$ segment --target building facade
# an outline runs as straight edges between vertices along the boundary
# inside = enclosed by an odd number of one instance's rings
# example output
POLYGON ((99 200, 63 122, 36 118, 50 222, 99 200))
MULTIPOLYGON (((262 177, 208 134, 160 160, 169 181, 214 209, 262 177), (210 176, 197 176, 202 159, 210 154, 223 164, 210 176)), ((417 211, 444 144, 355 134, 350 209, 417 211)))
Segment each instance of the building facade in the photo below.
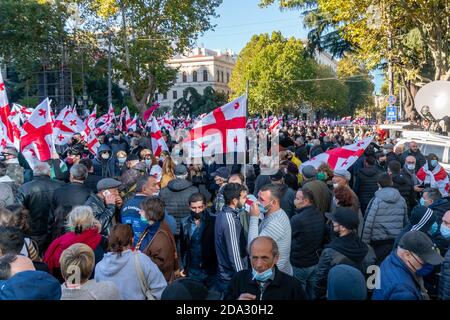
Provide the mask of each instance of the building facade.
POLYGON ((229 51, 223 52, 201 48, 195 48, 186 55, 179 55, 168 61, 168 65, 174 68, 178 68, 178 72, 175 84, 165 93, 161 92, 157 94, 155 98, 159 101, 162 107, 172 108, 175 102, 183 96, 183 91, 188 87, 193 87, 202 95, 205 88, 211 86, 215 91, 230 94, 230 89, 228 85, 237 57, 233 52, 229 51))

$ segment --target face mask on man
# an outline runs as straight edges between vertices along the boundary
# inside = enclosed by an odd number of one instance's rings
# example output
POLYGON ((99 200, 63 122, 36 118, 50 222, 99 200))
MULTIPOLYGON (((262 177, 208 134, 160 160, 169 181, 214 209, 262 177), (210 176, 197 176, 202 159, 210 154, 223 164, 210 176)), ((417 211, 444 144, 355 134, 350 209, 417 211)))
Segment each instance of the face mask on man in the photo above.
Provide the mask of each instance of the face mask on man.
POLYGON ((424 198, 422 197, 419 202, 420 202, 421 207, 422 206, 426 206, 426 203, 424 198))
POLYGON ((339 185, 338 183, 333 183, 333 188, 336 189, 340 186, 339 185))
POLYGON ((201 218, 203 211, 199 212, 195 212, 191 210, 190 213, 193 218, 197 220, 201 218))
POLYGON ((406 168, 411 171, 415 170, 415 164, 406 164, 406 168))
POLYGON ((122 157, 120 158, 118 158, 118 162, 121 166, 122 165, 125 163, 126 159, 127 158, 122 157))
POLYGON ((260 273, 258 272, 253 268, 252 269, 252 273, 253 277, 252 279, 260 282, 264 282, 268 280, 272 277, 273 273, 273 272, 272 268, 270 268, 265 271, 260 273))
POLYGON ((426 263, 425 263, 421 269, 416 270, 416 275, 422 277, 426 276, 432 273, 434 269, 434 266, 430 264, 426 263))
POLYGON ((145 159, 144 162, 147 166, 150 166, 152 162, 151 159, 145 159))
POLYGON ((109 153, 104 153, 101 155, 102 159, 106 160, 109 159, 110 156, 109 153))
POLYGON ((450 239, 450 228, 445 225, 442 223, 440 227, 440 232, 442 236, 446 239, 450 239))

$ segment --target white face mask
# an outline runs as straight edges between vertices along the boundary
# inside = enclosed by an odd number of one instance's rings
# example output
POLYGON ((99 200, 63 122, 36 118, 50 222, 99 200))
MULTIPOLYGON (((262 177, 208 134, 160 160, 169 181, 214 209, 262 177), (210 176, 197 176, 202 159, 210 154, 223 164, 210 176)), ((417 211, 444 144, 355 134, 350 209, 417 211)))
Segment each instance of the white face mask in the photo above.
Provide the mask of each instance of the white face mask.
POLYGON ((106 160, 106 159, 110 159, 108 158, 110 157, 108 153, 103 153, 101 156, 102 158, 106 160))
POLYGON ((406 165, 407 169, 411 170, 415 170, 415 164, 408 164, 406 165))
POLYGON ((339 184, 338 183, 334 183, 333 186, 334 189, 338 188, 339 184))
POLYGON ((154 196, 159 196, 160 190, 158 190, 158 191, 152 194, 154 196))

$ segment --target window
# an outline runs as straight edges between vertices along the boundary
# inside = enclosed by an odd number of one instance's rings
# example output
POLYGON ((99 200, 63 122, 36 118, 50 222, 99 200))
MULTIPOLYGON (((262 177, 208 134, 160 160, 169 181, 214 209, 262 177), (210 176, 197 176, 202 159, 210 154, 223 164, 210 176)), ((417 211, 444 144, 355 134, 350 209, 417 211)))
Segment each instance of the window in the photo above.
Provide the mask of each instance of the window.
POLYGON ((193 82, 197 82, 197 73, 195 70, 193 73, 193 82))
POLYGON ((205 70, 203 72, 203 81, 206 82, 208 81, 208 72, 209 71, 205 70))
POLYGON ((187 76, 186 72, 183 72, 182 75, 182 82, 185 82, 183 83, 187 82, 187 76))
POLYGON ((221 82, 224 83, 224 73, 222 70, 221 75, 221 82))
POLYGON ((231 74, 227 73, 227 83, 229 83, 230 79, 230 75, 231 74))
POLYGON ((167 98, 167 93, 166 91, 163 95, 163 100, 166 100, 167 98))
POLYGON ((177 99, 177 92, 175 89, 173 92, 173 99, 177 99))
POLYGON ((216 82, 220 82, 220 73, 221 72, 217 71, 217 75, 216 82))
POLYGON ((439 161, 443 161, 444 150, 444 146, 435 145, 429 144, 427 144, 426 143, 424 152, 422 152, 422 153, 427 155, 431 153, 433 153, 438 157, 439 161))
POLYGON ((158 93, 155 93, 155 101, 158 101, 158 93))

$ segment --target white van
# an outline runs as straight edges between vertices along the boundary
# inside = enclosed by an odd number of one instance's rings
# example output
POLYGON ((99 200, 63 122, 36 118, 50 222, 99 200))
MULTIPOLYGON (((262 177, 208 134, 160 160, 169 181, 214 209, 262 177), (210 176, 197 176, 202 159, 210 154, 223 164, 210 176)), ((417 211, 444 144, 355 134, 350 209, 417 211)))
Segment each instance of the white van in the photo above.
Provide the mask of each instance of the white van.
POLYGON ((440 165, 448 172, 450 173, 450 137, 436 134, 426 131, 402 131, 402 137, 397 139, 396 145, 402 144, 405 146, 405 150, 409 150, 409 143, 414 140, 418 145, 422 154, 426 156, 431 153, 436 154, 439 160, 440 165))

